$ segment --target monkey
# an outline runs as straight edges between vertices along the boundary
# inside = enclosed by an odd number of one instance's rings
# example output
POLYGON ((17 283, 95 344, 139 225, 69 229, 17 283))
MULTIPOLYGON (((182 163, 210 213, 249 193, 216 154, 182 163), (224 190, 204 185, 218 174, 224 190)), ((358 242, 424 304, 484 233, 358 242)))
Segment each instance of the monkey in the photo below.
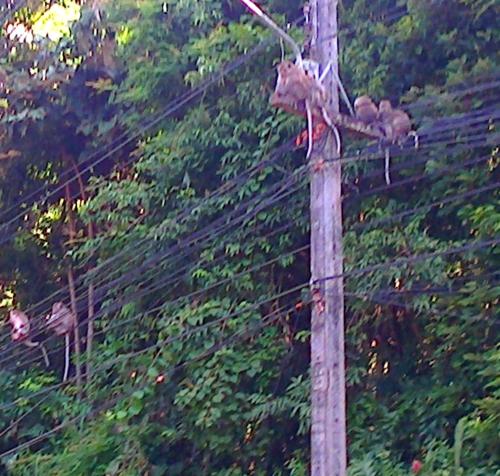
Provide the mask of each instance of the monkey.
MULTIPOLYGON (((271 104, 280 104, 280 100, 286 98, 286 104, 294 103, 298 108, 301 102, 305 102, 305 111, 308 124, 308 148, 306 157, 309 158, 312 150, 313 122, 315 118, 319 118, 328 125, 335 135, 337 146, 337 151, 340 155, 340 135, 337 128, 330 119, 324 106, 328 100, 328 94, 321 81, 328 71, 325 70, 319 80, 315 78, 310 66, 305 69, 289 61, 283 61, 278 66, 278 77, 275 92, 271 98, 271 104)), ((303 63, 309 65, 308 61, 303 63)))
POLYGON ((370 125, 377 121, 378 116, 379 112, 376 105, 369 95, 364 95, 357 98, 354 103, 355 117, 366 125, 370 125))
POLYGON ((57 302, 52 305, 52 311, 47 317, 47 328, 54 331, 56 335, 61 336, 67 334, 73 330, 75 325, 75 318, 73 314, 68 307, 61 302, 57 302))
POLYGON ((9 322, 12 326, 11 333, 11 337, 13 341, 18 342, 26 340, 28 338, 30 330, 30 325, 29 320, 26 314, 21 311, 17 310, 11 310, 9 316, 9 322))
POLYGON ((21 342, 28 347, 33 348, 39 346, 43 355, 46 367, 50 367, 50 364, 46 350, 42 343, 32 341, 29 336, 31 327, 28 316, 23 312, 19 310, 11 310, 9 314, 9 322, 12 326, 11 331, 11 339, 15 342, 21 342))
POLYGON ((387 139, 394 143, 400 143, 410 132, 412 127, 410 118, 405 112, 399 109, 393 109, 390 100, 382 100, 379 105, 378 114, 378 119, 381 124, 384 133, 387 139))
POLYGON ((52 311, 46 318, 47 328, 53 331, 58 336, 65 336, 65 365, 63 377, 63 382, 67 380, 69 371, 70 351, 70 334, 76 324, 76 319, 74 314, 70 310, 70 309, 61 302, 57 302, 52 305, 52 311))
MULTIPOLYGON (((300 111, 300 104, 304 101, 306 114, 308 125, 308 148, 306 156, 308 159, 312 151, 313 122, 315 118, 321 118, 335 134, 338 150, 340 146, 340 136, 337 129, 328 116, 324 105, 328 100, 328 95, 323 85, 314 76, 309 69, 305 69, 289 61, 283 61, 278 66, 278 77, 276 85, 275 92, 271 98, 271 104, 275 105, 284 102, 287 104, 294 104, 296 108, 300 111)), ((295 109, 292 105, 291 109, 295 109)))
POLYGON ((278 76, 275 90, 277 96, 286 97, 295 102, 299 102, 307 98, 312 88, 311 79, 307 74, 305 74, 303 69, 290 61, 286 60, 280 63, 277 68, 278 76))
MULTIPOLYGON (((321 78, 313 77, 309 72, 304 69, 304 63, 300 49, 292 37, 283 30, 257 5, 251 0, 241 0, 260 20, 264 25, 268 27, 280 38, 290 46, 295 55, 296 61, 294 68, 291 68, 292 62, 282 62, 278 67, 278 82, 276 88, 276 93, 281 85, 282 90, 278 97, 288 95, 289 98, 298 98, 297 103, 305 99, 306 114, 308 125, 308 147, 306 158, 309 158, 312 151, 313 118, 316 112, 320 111, 320 116, 331 129, 335 135, 338 155, 341 148, 340 135, 337 128, 328 117, 324 106, 327 96, 326 89, 322 87, 321 82, 331 68, 331 64, 328 64, 321 78), (287 78, 294 75, 294 81, 289 81, 290 87, 287 87, 287 78), (294 84, 299 90, 292 90, 294 84), (284 81, 282 75, 285 74, 284 81)), ((333 71, 335 78, 344 97, 347 98, 347 103, 352 114, 352 109, 338 75, 333 71)))
MULTIPOLYGON (((402 145, 404 139, 410 135, 414 137, 414 145, 417 149, 419 145, 419 138, 415 131, 412 131, 411 119, 407 113, 400 109, 393 109, 390 100, 382 100, 379 104, 377 121, 386 138, 390 143, 402 145)), ((390 177, 389 173, 390 159, 389 148, 386 146, 385 153, 385 175, 386 183, 390 185, 390 177)))

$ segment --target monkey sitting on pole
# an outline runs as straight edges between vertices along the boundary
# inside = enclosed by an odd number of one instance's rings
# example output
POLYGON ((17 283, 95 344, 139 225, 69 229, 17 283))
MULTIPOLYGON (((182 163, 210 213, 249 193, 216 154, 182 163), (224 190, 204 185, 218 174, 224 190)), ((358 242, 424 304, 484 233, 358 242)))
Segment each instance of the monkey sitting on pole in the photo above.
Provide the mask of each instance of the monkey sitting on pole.
MULTIPOLYGON (((303 60, 300 49, 294 40, 273 21, 262 9, 251 0, 241 0, 260 20, 263 24, 271 29, 275 34, 292 48, 296 58, 295 64, 288 61, 282 61, 278 67, 278 81, 271 101, 272 105, 279 105, 292 112, 301 114, 300 103, 305 102, 305 112, 308 124, 308 148, 306 157, 309 158, 312 151, 313 121, 315 117, 319 117, 334 133, 337 145, 337 151, 340 155, 341 143, 339 131, 329 118, 325 106, 328 101, 328 94, 322 83, 331 68, 331 64, 326 65, 321 75, 318 74, 318 66, 314 67, 314 62, 309 60, 303 60)), ((353 110, 339 76, 336 71, 332 70, 342 96, 352 115, 353 110)))

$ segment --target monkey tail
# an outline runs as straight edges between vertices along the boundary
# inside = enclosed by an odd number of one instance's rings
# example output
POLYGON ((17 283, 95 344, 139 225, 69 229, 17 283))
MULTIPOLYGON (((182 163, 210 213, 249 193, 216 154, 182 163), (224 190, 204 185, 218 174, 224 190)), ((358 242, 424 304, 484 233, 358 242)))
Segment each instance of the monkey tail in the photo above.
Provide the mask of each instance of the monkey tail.
POLYGON ((391 182, 390 177, 390 152, 389 147, 386 147, 385 152, 385 177, 386 183, 388 186, 391 182))
POLYGON ((340 156, 341 152, 341 140, 339 131, 337 127, 335 126, 334 125, 332 129, 335 136, 336 143, 337 149, 337 155, 340 156))
POLYGON ((46 367, 48 368, 50 365, 50 363, 47 352, 44 345, 41 343, 36 344, 39 346, 43 355, 46 367))
POLYGON ((324 120, 328 126, 333 132, 334 133, 337 147, 337 153, 340 157, 341 151, 341 141, 340 134, 337 127, 333 124, 328 115, 324 107, 321 108, 322 115, 324 120))
POLYGON ((65 364, 63 378, 63 382, 65 382, 68 378, 69 371, 70 349, 70 340, 69 333, 65 333, 65 364))

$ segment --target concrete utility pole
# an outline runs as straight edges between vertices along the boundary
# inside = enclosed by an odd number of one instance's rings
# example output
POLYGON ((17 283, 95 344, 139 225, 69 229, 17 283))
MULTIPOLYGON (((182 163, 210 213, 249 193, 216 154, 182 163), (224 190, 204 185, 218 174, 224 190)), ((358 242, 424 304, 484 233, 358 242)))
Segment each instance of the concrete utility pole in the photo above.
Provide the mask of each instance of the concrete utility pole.
MULTIPOLYGON (((341 181, 341 166, 337 152, 334 136, 330 132, 324 147, 315 148, 311 156, 311 271, 313 303, 311 331, 312 403, 311 454, 311 476, 346 476, 345 366, 344 361, 344 313, 343 278, 323 279, 329 276, 341 276, 343 271, 341 181)), ((334 71, 338 72, 337 12, 338 0, 311 0, 310 22, 311 44, 311 56, 324 69, 330 62, 334 71)), ((326 107, 334 113, 339 113, 339 96, 335 77, 330 71, 324 83, 330 95, 330 102, 326 107)))

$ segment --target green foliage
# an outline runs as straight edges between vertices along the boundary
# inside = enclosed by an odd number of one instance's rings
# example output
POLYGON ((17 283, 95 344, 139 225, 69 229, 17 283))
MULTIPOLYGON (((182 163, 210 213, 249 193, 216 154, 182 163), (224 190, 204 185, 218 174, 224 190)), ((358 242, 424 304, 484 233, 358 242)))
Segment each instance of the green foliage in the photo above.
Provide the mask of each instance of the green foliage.
MULTIPOLYGON (((268 101, 280 55, 279 45, 236 2, 179 0, 167 2, 125 0, 104 3, 101 22, 91 8, 84 8, 69 37, 19 48, 0 63, 0 83, 5 75, 9 87, 0 90, 0 203, 12 219, 23 202, 22 215, 8 230, 15 240, 0 243, 0 302, 27 308, 61 288, 67 301, 66 279, 70 265, 77 277, 82 332, 86 330, 88 282, 94 283, 97 318, 91 361, 93 374, 80 399, 74 382, 57 387, 62 361, 61 342, 47 341, 52 367, 45 371, 39 353, 27 360, 24 347, 1 353, 0 429, 9 428, 0 438, 0 453, 64 424, 54 435, 2 459, 12 475, 306 475, 309 470, 309 318, 308 191, 301 150, 276 157, 273 151, 300 133, 302 120, 271 110, 268 101), (263 40, 267 41, 258 54, 179 105, 178 101, 239 55, 251 52, 263 40), (35 194, 35 203, 21 197, 65 181, 68 175, 78 177, 68 188, 47 197, 35 194), (65 191, 76 197, 68 214, 65 191), (48 398, 37 406, 37 391, 46 392, 48 398), (43 58, 43 65, 32 74, 33 63, 43 58), (69 237, 70 218, 74 218, 74 236, 69 237)), ((499 236, 498 190, 470 194, 498 180, 498 157, 492 120, 478 147, 451 148, 460 137, 460 116, 496 103, 496 91, 461 92, 495 77, 498 46, 493 2, 485 0, 409 1, 405 12, 393 1, 343 0, 340 12, 341 75, 350 95, 367 94, 407 104, 418 128, 437 141, 411 156, 392 156, 394 187, 385 190, 380 160, 347 160, 344 167, 344 224, 347 380, 350 476, 408 476, 414 459, 422 463, 421 476, 492 475, 498 472, 500 396, 498 330, 498 246, 445 255, 450 249, 499 236), (434 129, 456 125, 456 135, 448 142, 434 129)), ((296 19, 301 3, 275 0, 264 5, 282 25, 296 19)), ((345 137, 345 156, 351 159, 364 144, 345 137)), ((46 314, 48 303, 36 310, 35 322, 46 314)), ((2 345, 8 341, 7 325, 1 332, 2 345)))

